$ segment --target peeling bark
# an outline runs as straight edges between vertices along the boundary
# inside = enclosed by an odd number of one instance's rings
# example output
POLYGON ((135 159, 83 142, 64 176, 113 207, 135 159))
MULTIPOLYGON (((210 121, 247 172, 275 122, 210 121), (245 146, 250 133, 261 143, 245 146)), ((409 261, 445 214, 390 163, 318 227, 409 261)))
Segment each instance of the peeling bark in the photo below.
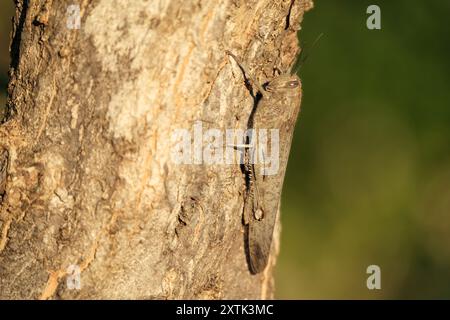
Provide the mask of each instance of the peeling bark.
POLYGON ((233 0, 202 1, 186 0, 135 1, 111 0, 80 1, 81 29, 67 29, 67 7, 72 1, 30 1, 18 0, 11 46, 11 63, 7 121, 0 125, 0 299, 214 299, 273 298, 272 273, 278 250, 278 227, 270 265, 263 274, 253 275, 249 272, 245 253, 242 214, 244 180, 239 165, 176 165, 170 158, 175 143, 170 139, 175 129, 190 128, 201 120, 204 129, 245 128, 253 103, 239 70, 231 63, 224 50, 231 50, 245 61, 261 83, 271 79, 274 65, 287 70, 298 53, 297 31, 305 11, 312 7, 311 1, 233 0), (77 265, 81 273, 81 290, 72 290, 67 285, 68 267, 77 265))

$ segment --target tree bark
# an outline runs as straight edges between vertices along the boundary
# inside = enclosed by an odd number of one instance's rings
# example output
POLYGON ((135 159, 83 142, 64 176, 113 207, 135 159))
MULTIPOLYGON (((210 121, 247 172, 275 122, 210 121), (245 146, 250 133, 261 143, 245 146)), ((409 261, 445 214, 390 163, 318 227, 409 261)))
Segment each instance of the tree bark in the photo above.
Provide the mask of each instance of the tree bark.
POLYGON ((274 289, 272 275, 278 249, 279 227, 275 233, 272 258, 265 272, 252 276, 247 265, 242 217, 244 179, 239 165, 176 164, 171 158, 174 131, 182 128, 191 129, 200 120, 204 129, 245 129, 253 104, 241 72, 224 52, 230 50, 246 62, 261 84, 273 77, 273 66, 287 70, 299 52, 297 33, 304 12, 313 6, 310 1, 234 0, 199 1, 193 0, 128 1, 122 0, 80 0, 80 29, 68 28, 68 7, 74 1, 33 1, 19 0, 16 4, 11 46, 11 61, 7 121, 0 125, 0 299, 7 299, 256 299, 273 297, 274 289), (73 289, 67 280, 73 271, 74 265, 80 273, 80 289, 73 289))

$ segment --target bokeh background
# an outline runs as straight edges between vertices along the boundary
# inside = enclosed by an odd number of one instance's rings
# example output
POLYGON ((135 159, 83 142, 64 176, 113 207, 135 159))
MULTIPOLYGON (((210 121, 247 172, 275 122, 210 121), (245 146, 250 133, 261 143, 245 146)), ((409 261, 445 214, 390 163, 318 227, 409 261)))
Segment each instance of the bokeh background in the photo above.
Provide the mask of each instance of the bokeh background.
POLYGON ((12 19, 14 12, 14 2, 11 0, 1 0, 0 9, 0 120, 3 119, 4 113, 6 109, 5 107, 6 99, 6 92, 8 81, 8 72, 10 60, 9 50, 10 38, 10 34, 12 26, 12 19))
POLYGON ((437 0, 423 1, 399 0, 371 0, 315 1, 315 8, 305 15, 300 36, 307 49, 320 33, 324 34, 299 72, 303 82, 304 98, 288 169, 282 205, 282 219, 283 227, 280 258, 277 268, 277 298, 369 298, 380 299, 450 298, 450 2, 437 0), (369 291, 366 286, 366 268, 373 263, 381 267, 381 290, 369 291), (381 30, 368 30, 366 8, 375 3, 381 8, 381 30))
MULTIPOLYGON (((282 204, 282 233, 281 252, 276 270, 277 298, 298 299, 323 298, 327 299, 362 298, 375 299, 450 298, 450 6, 450 2, 439 0, 422 1, 400 0, 369 1, 359 0, 317 0, 314 9, 305 15, 300 38, 310 53, 300 71, 304 92, 301 117, 297 127, 287 174, 282 204), (366 25, 366 8, 373 3, 381 7, 382 30, 367 30, 366 25), (382 289, 369 291, 366 286, 366 268, 373 263, 381 267, 382 289), (321 32, 323 36, 315 47, 310 46, 321 32)), ((4 0, 0 6, 0 106, 5 104, 9 55, 8 51, 13 2, 4 0)))

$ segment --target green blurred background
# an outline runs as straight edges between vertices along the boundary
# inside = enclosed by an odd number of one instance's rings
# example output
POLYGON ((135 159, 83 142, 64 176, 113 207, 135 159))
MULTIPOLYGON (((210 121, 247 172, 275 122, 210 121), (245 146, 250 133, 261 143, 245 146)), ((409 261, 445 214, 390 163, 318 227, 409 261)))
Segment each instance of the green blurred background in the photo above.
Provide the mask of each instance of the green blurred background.
MULTIPOLYGON (((316 1, 314 9, 306 14, 300 37, 309 48, 320 33, 324 34, 300 71, 304 92, 301 118, 298 124, 287 175, 282 204, 282 235, 281 252, 276 272, 277 298, 299 299, 308 298, 406 298, 450 298, 450 39, 450 3, 442 0, 422 1, 392 0, 378 1, 350 0, 316 1), (373 263, 381 267, 382 289, 369 291, 366 286, 366 268, 373 263), (372 3, 381 7, 382 30, 366 29, 366 9, 372 3)), ((8 51, 13 1, 3 1, 0 16, 0 105, 5 104, 9 55, 8 51)))
POLYGON ((2 0, 2 2, 0 5, 0 120, 2 120, 4 115, 5 110, 6 98, 6 92, 8 81, 8 75, 7 73, 9 68, 10 58, 9 54, 10 34, 12 26, 12 19, 14 12, 14 8, 13 1, 9 0, 2 0))
POLYGON ((282 241, 276 281, 278 298, 450 298, 450 7, 450 2, 438 0, 428 1, 394 0, 378 1, 315 1, 315 8, 305 15, 300 37, 308 47, 320 33, 324 34, 299 72, 303 82, 304 98, 288 169, 282 205, 282 241), (368 290, 366 286, 366 268, 373 263, 381 267, 381 290, 368 290), (381 8, 381 30, 368 30, 366 8, 375 3, 381 8))

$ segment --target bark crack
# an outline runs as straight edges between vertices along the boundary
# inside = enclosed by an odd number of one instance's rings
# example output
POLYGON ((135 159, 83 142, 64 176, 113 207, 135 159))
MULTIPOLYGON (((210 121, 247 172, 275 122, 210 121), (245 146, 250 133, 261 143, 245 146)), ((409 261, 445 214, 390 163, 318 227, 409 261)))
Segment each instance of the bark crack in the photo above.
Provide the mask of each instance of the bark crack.
POLYGON ((7 244, 8 240, 8 232, 10 228, 12 222, 12 218, 9 218, 5 223, 5 224, 2 229, 0 241, 0 253, 4 250, 7 244))
POLYGON ((47 122, 48 117, 50 113, 51 107, 53 103, 54 98, 56 95, 55 77, 53 77, 52 86, 52 90, 50 96, 49 101, 45 109, 45 113, 44 113, 42 122, 38 130, 37 137, 36 135, 35 142, 39 142, 38 141, 44 130, 45 126, 47 122))
MULTIPOLYGON (((114 225, 120 212, 114 211, 107 225, 100 230, 94 242, 88 250, 88 254, 81 264, 79 264, 80 272, 81 273, 87 269, 95 259, 99 244, 103 236, 110 230, 112 225, 114 225)), ((46 284, 40 296, 39 300, 46 300, 52 298, 56 292, 59 286, 59 282, 61 278, 65 277, 68 273, 66 267, 58 270, 49 272, 50 274, 46 284)))

